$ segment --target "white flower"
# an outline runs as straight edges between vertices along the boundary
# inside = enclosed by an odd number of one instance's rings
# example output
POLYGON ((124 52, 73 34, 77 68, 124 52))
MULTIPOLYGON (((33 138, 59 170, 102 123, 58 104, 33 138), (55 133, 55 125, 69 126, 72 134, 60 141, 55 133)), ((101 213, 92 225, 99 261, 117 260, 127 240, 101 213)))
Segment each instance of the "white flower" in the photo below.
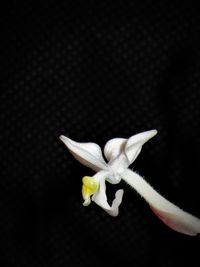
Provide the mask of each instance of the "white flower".
POLYGON ((190 235, 195 235, 200 232, 200 220, 196 217, 184 211, 173 204, 163 197, 156 191, 139 175, 128 168, 130 164, 132 164, 139 154, 144 143, 157 134, 157 130, 152 130, 140 133, 133 136, 128 139, 120 138, 115 138, 108 141, 104 148, 104 154, 108 162, 106 163, 101 152, 101 148, 95 143, 78 143, 62 135, 59 137, 61 139, 76 159, 84 165, 96 171, 96 174, 92 177, 87 176, 83 177, 83 182, 82 193, 84 200, 83 205, 88 206, 92 200, 112 216, 117 216, 119 211, 119 205, 121 204, 124 191, 121 189, 117 191, 111 206, 107 203, 106 188, 106 181, 112 184, 118 184, 122 179, 125 181, 139 193, 149 204, 153 212, 167 225, 171 228, 179 232, 190 235))

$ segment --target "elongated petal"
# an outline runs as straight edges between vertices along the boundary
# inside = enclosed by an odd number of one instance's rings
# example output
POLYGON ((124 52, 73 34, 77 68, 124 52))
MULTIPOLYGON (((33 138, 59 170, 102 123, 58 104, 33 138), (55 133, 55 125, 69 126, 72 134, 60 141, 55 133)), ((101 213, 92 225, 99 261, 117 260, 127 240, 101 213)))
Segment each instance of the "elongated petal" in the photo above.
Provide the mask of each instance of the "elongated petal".
POLYGON ((157 134, 157 130, 152 130, 144 132, 135 135, 129 138, 126 144, 125 149, 125 153, 129 160, 130 164, 136 159, 139 154, 144 143, 145 143, 151 138, 157 134))
POLYGON ((168 226, 174 230, 192 236, 200 233, 200 219, 184 211, 166 199, 162 196, 156 191, 141 177, 137 174, 128 169, 122 174, 122 178, 142 196, 149 204, 154 213, 168 226))
POLYGON ((108 161, 112 160, 118 156, 124 149, 125 144, 127 140, 128 139, 120 138, 116 138, 109 140, 106 144, 104 148, 104 154, 106 158, 108 161))
POLYGON ((112 203, 111 209, 107 210, 106 210, 108 214, 115 217, 116 216, 119 214, 119 207, 122 201, 124 190, 122 189, 118 189, 120 190, 117 190, 115 194, 115 198, 112 203))
POLYGON ((64 143, 69 150, 76 159, 84 165, 96 171, 98 171, 107 167, 107 165, 103 158, 102 154, 101 149, 97 144, 93 143, 82 143, 76 142, 62 135, 61 134, 60 138, 64 143))
POLYGON ((124 191, 121 189, 116 192, 115 197, 115 198, 112 203, 112 206, 109 205, 107 201, 106 190, 106 188, 105 179, 102 179, 98 182, 100 183, 98 192, 97 192, 92 196, 92 200, 98 205, 106 211, 109 215, 113 216, 117 216, 119 212, 119 205, 120 205, 122 201, 123 193, 124 191))

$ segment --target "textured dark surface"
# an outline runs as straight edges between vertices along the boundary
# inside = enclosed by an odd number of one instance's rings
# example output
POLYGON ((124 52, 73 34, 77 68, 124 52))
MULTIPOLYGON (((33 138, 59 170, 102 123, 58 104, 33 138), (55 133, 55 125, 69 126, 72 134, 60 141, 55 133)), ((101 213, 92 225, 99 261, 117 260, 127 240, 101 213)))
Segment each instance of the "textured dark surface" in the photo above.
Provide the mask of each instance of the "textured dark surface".
POLYGON ((152 129, 158 129, 158 135, 145 145, 133 168, 146 178, 159 192, 184 209, 200 217, 199 175, 200 171, 199 157, 200 149, 200 50, 199 33, 200 29, 199 8, 193 4, 174 1, 140 1, 94 3, 94 1, 83 1, 79 4, 68 1, 43 1, 39 4, 32 4, 28 1, 16 1, 1 7, 0 16, 1 24, 0 39, 0 126, 1 154, 0 173, 0 266, 26 266, 31 267, 56 266, 114 266, 118 263, 124 266, 181 266, 184 262, 188 266, 200 266, 199 256, 200 238, 181 235, 169 229, 156 218, 140 196, 124 184, 119 185, 125 189, 125 194, 118 218, 112 218, 93 203, 88 208, 82 207, 81 186, 81 176, 92 175, 92 171, 81 165, 71 156, 58 138, 61 133, 81 142, 92 141, 103 146, 108 139, 115 137, 128 137, 136 133, 152 129))

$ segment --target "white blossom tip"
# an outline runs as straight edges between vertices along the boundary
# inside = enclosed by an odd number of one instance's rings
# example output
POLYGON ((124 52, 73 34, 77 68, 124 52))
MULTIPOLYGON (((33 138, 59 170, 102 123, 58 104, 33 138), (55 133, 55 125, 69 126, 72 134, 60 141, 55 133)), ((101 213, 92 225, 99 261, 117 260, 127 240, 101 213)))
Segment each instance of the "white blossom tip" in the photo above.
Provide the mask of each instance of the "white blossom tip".
POLYGON ((59 138, 63 143, 65 143, 70 140, 65 136, 64 135, 60 135, 59 138))
POLYGON ((153 129, 146 132, 150 132, 148 133, 152 136, 150 137, 153 137, 159 132, 155 129, 153 129))
POLYGON ((133 163, 138 156, 142 148, 142 147, 146 142, 157 134, 157 130, 153 129, 154 130, 151 130, 139 133, 130 137, 127 141, 125 145, 125 153, 131 165, 133 163))

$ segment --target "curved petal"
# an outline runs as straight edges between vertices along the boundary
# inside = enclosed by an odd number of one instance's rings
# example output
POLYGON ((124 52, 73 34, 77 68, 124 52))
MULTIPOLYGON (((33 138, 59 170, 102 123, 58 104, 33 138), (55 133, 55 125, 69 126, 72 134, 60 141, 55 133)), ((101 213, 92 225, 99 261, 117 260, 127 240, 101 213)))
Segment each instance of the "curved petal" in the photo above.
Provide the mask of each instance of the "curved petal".
POLYGON ((60 138, 72 154, 76 159, 84 165, 96 171, 99 171, 100 169, 104 169, 108 166, 107 165, 103 158, 102 154, 101 149, 97 144, 93 143, 82 143, 76 142, 62 135, 61 134, 60 138))
POLYGON ((127 140, 128 139, 122 138, 116 138, 109 140, 106 144, 104 148, 104 154, 106 158, 108 161, 112 160, 118 156, 124 149, 125 144, 127 140))
POLYGON ((92 197, 92 199, 93 201, 104 209, 109 209, 110 207, 107 201, 106 190, 105 178, 101 177, 103 178, 99 180, 99 189, 92 197))
POLYGON ((124 191, 121 189, 116 192, 115 197, 115 198, 112 203, 112 206, 109 205, 107 201, 106 190, 105 177, 102 177, 99 182, 99 190, 92 196, 92 200, 98 205, 106 211, 109 215, 113 216, 117 216, 119 212, 119 207, 122 201, 122 199, 124 191))
POLYGON ((122 201, 124 190, 122 189, 118 189, 120 190, 117 190, 115 194, 115 198, 112 203, 111 209, 105 211, 110 215, 113 216, 117 216, 119 213, 119 207, 122 201))
POLYGON ((140 194, 149 204, 154 213, 168 226, 174 230, 178 232, 193 236, 200 233, 200 219, 184 211, 166 199, 162 196, 155 190, 141 177, 137 174, 128 169, 122 174, 122 178, 140 194))
POLYGON ((126 144, 125 149, 125 153, 129 160, 130 164, 136 159, 139 154, 144 143, 145 143, 151 138, 157 134, 157 130, 149 130, 151 131, 146 131, 135 135, 129 138, 126 144))

